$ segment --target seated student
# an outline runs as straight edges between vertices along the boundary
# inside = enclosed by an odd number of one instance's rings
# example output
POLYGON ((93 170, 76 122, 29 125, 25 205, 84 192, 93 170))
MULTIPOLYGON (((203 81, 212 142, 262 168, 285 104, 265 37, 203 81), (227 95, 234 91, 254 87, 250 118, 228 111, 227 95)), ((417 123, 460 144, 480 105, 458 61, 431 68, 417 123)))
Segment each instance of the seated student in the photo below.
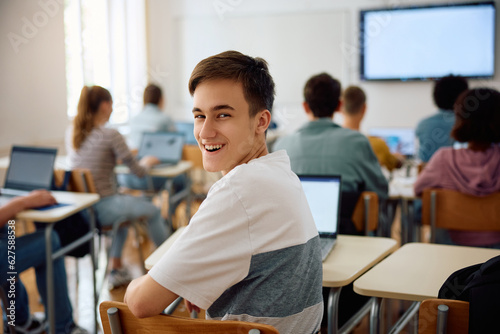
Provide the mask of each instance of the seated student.
MULTIPOLYGON (((442 148, 436 152, 418 177, 414 186, 415 194, 420 195, 425 188, 440 188, 449 189, 476 196, 483 196, 500 191, 500 93, 496 90, 485 88, 476 88, 467 91, 460 95, 455 105, 456 122, 453 127, 451 134, 454 139, 468 144, 467 148, 455 149, 451 147, 442 148)), ((460 245, 473 246, 493 246, 500 249, 500 232, 472 232, 448 231, 452 242, 460 245)), ((447 243, 446 232, 438 242, 447 243)))
MULTIPOLYGON (((14 234, 16 226, 11 224, 10 220, 18 213, 26 209, 55 204, 57 200, 46 190, 36 190, 25 196, 15 197, 6 204, 0 207, 0 254, 2 261, 0 276, 0 282, 5 292, 12 290, 10 284, 14 284, 15 294, 14 300, 8 296, 8 307, 15 301, 14 319, 3 314, 4 333, 9 333, 6 322, 12 322, 15 326, 16 333, 28 333, 32 334, 45 332, 47 325, 30 315, 27 292, 19 276, 15 275, 15 280, 11 282, 12 275, 8 274, 9 261, 8 252, 11 238, 14 234)), ((15 254, 15 272, 20 273, 31 267, 35 268, 37 287, 46 310, 47 308, 45 234, 44 230, 15 237, 15 246, 12 250, 15 254)), ((63 256, 53 261, 54 278, 55 330, 56 334, 84 334, 89 333, 75 324, 72 313, 72 307, 68 295, 66 273, 63 256)), ((52 231, 52 248, 54 252, 61 248, 56 231, 52 231)))
POLYGON ((387 181, 383 175, 380 166, 367 138, 358 132, 343 128, 333 122, 334 113, 340 110, 341 103, 340 98, 341 86, 339 81, 333 78, 329 74, 321 73, 310 78, 304 88, 304 99, 303 106, 309 121, 293 134, 278 138, 274 146, 274 150, 285 149, 290 157, 292 169, 296 174, 338 174, 342 176, 342 192, 375 191, 381 199, 387 198, 388 185, 387 181))
POLYGON ((454 142, 450 135, 451 130, 455 121, 455 117, 453 111, 454 104, 458 96, 464 91, 468 89, 468 84, 466 79, 462 77, 450 75, 440 79, 434 84, 433 95, 434 102, 439 109, 437 113, 421 120, 417 126, 415 133, 419 142, 418 158, 424 163, 428 162, 431 157, 439 148, 452 146, 454 142))
MULTIPOLYGON (((334 113, 340 110, 341 83, 326 73, 312 76, 306 83, 304 89, 304 99, 303 106, 309 121, 296 132, 287 136, 278 138, 274 146, 274 150, 286 150, 290 158, 292 170, 298 174, 314 174, 318 175, 333 174, 342 175, 342 200, 340 234, 360 234, 355 229, 349 215, 344 214, 347 205, 351 206, 350 215, 359 195, 363 191, 375 191, 381 200, 388 198, 388 183, 382 173, 381 168, 367 138, 358 132, 343 128, 333 122, 334 113)), ((348 319, 364 304, 367 299, 354 293, 351 285, 342 289, 339 311, 339 323, 340 327, 348 319)), ((326 300, 329 291, 325 287, 324 294, 326 300)), ((323 326, 327 325, 325 320, 323 326)))
MULTIPOLYGON (((343 115, 344 122, 342 127, 354 130, 359 132, 361 122, 365 114, 367 106, 366 103, 366 94, 360 87, 354 86, 350 86, 345 89, 342 95, 342 106, 341 110, 343 115)), ((390 171, 396 168, 400 168, 405 160, 404 156, 398 153, 392 154, 388 146, 382 138, 373 136, 369 136, 367 137, 378 160, 381 165, 386 167, 390 171)))
MULTIPOLYGON (((112 226, 115 222, 136 219, 140 217, 148 217, 149 234, 156 245, 160 245, 169 235, 169 229, 161 215, 160 210, 151 203, 138 197, 117 194, 114 173, 114 168, 118 159, 129 166, 131 171, 138 176, 146 175, 147 169, 159 162, 157 158, 148 155, 137 162, 128 148, 123 137, 117 130, 105 127, 112 111, 112 98, 109 91, 99 86, 85 86, 82 90, 78 106, 78 111, 72 127, 68 129, 66 137, 66 148, 71 169, 78 168, 85 168, 90 170, 98 193, 102 197, 95 207, 97 219, 102 226, 112 226)), ((112 289, 130 282, 130 276, 126 268, 122 268, 121 253, 127 234, 127 228, 120 228, 114 241, 110 254, 111 271, 108 278, 109 288, 112 289)))
POLYGON ((274 95, 274 84, 264 60, 247 56, 235 51, 228 51, 202 60, 193 70, 189 83, 189 89, 194 98, 194 132, 203 156, 203 167, 210 172, 222 171, 223 177, 213 185, 204 201, 186 229, 173 246, 145 276, 135 280, 128 286, 125 301, 136 316, 143 317, 157 315, 179 296, 187 300, 189 309, 206 308, 208 318, 258 322, 274 326, 283 334, 317 333, 321 321, 323 306, 321 293, 322 277, 322 264, 318 233, 299 180, 290 168, 289 160, 285 152, 268 153, 264 134, 269 126, 274 95))
POLYGON ((144 107, 142 111, 130 120, 130 132, 129 139, 130 147, 134 150, 139 148, 141 142, 142 136, 144 132, 176 132, 177 130, 173 121, 166 113, 162 112, 165 104, 165 100, 161 89, 158 85, 150 84, 144 89, 143 97, 144 107))
MULTIPOLYGON (((154 84, 150 84, 145 88, 143 96, 144 106, 142 111, 130 120, 130 133, 129 138, 130 146, 133 152, 138 150, 142 139, 143 133, 148 132, 176 132, 177 130, 173 121, 168 115, 162 112, 165 102, 164 96, 160 87, 154 84)), ((148 179, 145 177, 137 177, 136 175, 120 174, 116 176, 119 185, 132 189, 145 190, 149 188, 148 179)), ((151 177, 152 186, 154 191, 158 191, 164 187, 166 181, 166 177, 151 177)), ((187 183, 183 175, 174 179, 174 189, 176 192, 183 189, 187 183)), ((171 213, 175 212, 175 207, 170 208, 171 213)))

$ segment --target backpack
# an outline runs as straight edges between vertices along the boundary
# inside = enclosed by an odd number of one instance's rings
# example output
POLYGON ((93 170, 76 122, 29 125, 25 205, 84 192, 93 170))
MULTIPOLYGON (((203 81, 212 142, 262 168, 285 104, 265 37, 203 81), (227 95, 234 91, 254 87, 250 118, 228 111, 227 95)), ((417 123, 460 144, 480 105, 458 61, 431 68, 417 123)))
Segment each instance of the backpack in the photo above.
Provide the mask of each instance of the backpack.
POLYGON ((470 266, 459 270, 450 275, 439 290, 438 298, 460 300, 469 302, 469 333, 500 333, 500 256, 496 256, 483 263, 470 266))

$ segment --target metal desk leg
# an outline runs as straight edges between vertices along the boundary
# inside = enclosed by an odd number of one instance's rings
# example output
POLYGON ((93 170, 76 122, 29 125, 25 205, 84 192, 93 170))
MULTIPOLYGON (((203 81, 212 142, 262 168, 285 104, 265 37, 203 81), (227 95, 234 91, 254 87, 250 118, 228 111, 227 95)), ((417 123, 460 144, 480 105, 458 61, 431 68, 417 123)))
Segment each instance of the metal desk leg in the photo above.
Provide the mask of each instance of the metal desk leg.
POLYGON ((380 332, 380 310, 381 306, 382 298, 378 297, 375 297, 373 302, 371 311, 370 316, 370 334, 379 334, 380 332))
POLYGON ((328 301, 328 334, 333 334, 338 332, 338 306, 341 289, 341 287, 332 287, 329 294, 328 301))
MULTIPOLYGON (((98 334, 98 321, 97 323, 98 315, 98 310, 97 306, 98 302, 98 297, 96 287, 96 263, 95 240, 95 235, 93 235, 89 242, 90 242, 90 251, 92 266, 93 291, 94 303, 94 333, 98 334)), ((92 206, 88 208, 90 216, 90 231, 94 234, 96 230, 95 212, 92 206)))
POLYGON ((47 312, 49 323, 49 334, 55 334, 55 312, 54 299, 53 272, 52 245, 51 235, 53 228, 54 224, 48 224, 45 230, 46 252, 46 275, 47 283, 46 281, 47 291, 47 312))

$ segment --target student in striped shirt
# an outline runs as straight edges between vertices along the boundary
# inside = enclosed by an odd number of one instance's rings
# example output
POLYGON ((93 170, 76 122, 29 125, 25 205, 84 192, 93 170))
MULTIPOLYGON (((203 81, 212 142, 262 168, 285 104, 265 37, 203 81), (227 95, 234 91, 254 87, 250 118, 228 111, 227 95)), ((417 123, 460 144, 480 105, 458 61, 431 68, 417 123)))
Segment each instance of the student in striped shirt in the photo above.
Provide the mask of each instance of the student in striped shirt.
MULTIPOLYGON (((160 214, 160 209, 145 199, 117 193, 114 170, 118 160, 127 165, 134 174, 140 177, 144 176, 150 167, 159 163, 158 158, 151 156, 147 156, 138 161, 134 158, 123 137, 116 129, 112 129, 105 126, 109 119, 112 111, 112 97, 108 90, 99 86, 85 86, 82 90, 78 106, 78 112, 73 122, 73 126, 68 129, 66 136, 66 146, 71 169, 80 168, 90 169, 94 182, 101 199, 95 206, 97 218, 102 226, 111 226, 118 221, 134 220, 140 217, 147 217, 149 234, 156 245, 160 245, 170 234, 170 228, 160 214)), ((110 289, 127 284, 131 280, 130 275, 121 263, 121 253, 127 234, 127 229, 122 227, 118 231, 110 252, 111 271, 107 281, 110 289)))

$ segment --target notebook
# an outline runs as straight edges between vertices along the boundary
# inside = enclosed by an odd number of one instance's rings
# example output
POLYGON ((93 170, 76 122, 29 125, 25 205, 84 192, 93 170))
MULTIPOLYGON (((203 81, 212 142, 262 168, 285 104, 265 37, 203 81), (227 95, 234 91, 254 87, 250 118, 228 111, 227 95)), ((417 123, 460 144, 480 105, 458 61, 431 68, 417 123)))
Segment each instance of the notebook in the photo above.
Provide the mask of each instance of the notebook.
POLYGON ((53 148, 28 147, 20 146, 13 146, 11 152, 9 165, 5 179, 4 187, 0 190, 2 195, 21 196, 26 195, 31 191, 37 189, 43 189, 50 190, 52 185, 55 157, 56 159, 57 149, 53 148))
POLYGON ((316 175, 299 175, 300 180, 316 225, 320 238, 323 262, 336 244, 340 219, 341 179, 340 175, 326 175, 322 176, 316 175))
POLYGON ((415 154, 415 133, 413 128, 385 127, 378 128, 373 128, 369 129, 368 133, 370 136, 374 136, 382 138, 386 143, 390 149, 391 153, 398 153, 403 155, 407 157, 413 157, 415 154))
POLYGON ((147 132, 143 134, 137 157, 140 159, 145 156, 155 156, 160 160, 160 164, 153 166, 157 168, 175 165, 181 160, 184 143, 184 135, 180 133, 166 132, 147 132))
POLYGON ((175 122, 175 127, 176 125, 177 132, 184 134, 185 144, 192 145, 198 145, 198 143, 195 138, 194 135, 194 123, 190 122, 175 122))

